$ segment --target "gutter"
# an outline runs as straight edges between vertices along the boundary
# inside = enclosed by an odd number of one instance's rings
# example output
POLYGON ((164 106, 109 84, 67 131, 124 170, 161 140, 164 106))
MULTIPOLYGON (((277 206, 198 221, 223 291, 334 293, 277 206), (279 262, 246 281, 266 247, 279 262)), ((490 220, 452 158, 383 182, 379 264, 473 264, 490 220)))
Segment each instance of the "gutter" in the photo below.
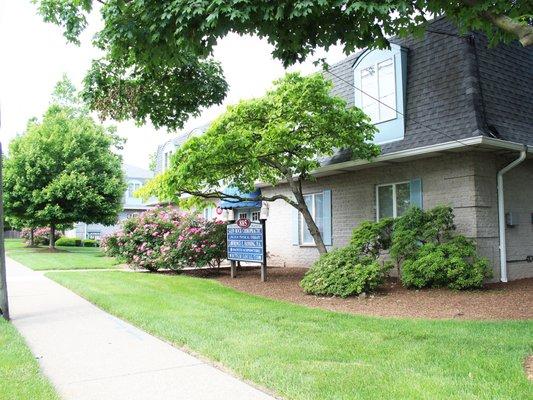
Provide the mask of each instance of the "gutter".
POLYGON ((506 228, 505 217, 503 175, 524 161, 528 150, 525 144, 520 152, 519 157, 497 172, 498 208, 499 234, 500 265, 500 278, 501 282, 508 282, 507 265, 506 240, 506 235, 505 228, 506 228))

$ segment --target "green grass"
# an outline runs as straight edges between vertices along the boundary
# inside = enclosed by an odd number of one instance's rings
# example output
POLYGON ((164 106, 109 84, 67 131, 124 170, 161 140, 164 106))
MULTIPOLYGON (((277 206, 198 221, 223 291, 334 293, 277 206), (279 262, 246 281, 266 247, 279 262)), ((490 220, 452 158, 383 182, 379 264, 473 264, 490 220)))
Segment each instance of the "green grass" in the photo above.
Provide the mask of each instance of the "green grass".
POLYGON ((130 273, 117 271, 103 273, 93 272, 50 272, 47 276, 78 293, 104 309, 155 335, 221 363, 242 377, 272 390, 287 399, 524 399, 533 398, 533 385, 526 379, 522 365, 524 357, 533 351, 533 321, 490 322, 389 319, 357 316, 314 309, 237 292, 214 281, 182 276, 130 273))
POLYGON ((53 387, 41 373, 37 362, 21 337, 12 325, 0 318, 0 399, 5 400, 19 400, 23 399, 40 400, 46 400, 59 399, 53 387))
POLYGON ((116 268, 117 261, 113 258, 104 256, 102 252, 99 248, 91 247, 57 247, 58 252, 49 252, 47 247, 30 248, 26 247, 24 243, 18 239, 7 239, 5 242, 6 254, 11 258, 21 263, 34 270, 62 270, 85 269, 101 269, 116 268))

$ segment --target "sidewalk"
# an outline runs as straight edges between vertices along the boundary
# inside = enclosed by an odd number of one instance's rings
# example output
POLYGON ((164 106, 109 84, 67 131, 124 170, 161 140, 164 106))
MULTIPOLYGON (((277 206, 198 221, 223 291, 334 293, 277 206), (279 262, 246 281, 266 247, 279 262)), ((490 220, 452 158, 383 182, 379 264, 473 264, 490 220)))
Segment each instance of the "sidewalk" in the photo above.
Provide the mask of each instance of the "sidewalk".
POLYGON ((99 309, 67 289, 44 277, 42 273, 32 271, 7 257, 8 288, 12 321, 23 336, 39 361, 44 372, 50 379, 64 400, 182 400, 274 400, 272 397, 196 358, 99 309))

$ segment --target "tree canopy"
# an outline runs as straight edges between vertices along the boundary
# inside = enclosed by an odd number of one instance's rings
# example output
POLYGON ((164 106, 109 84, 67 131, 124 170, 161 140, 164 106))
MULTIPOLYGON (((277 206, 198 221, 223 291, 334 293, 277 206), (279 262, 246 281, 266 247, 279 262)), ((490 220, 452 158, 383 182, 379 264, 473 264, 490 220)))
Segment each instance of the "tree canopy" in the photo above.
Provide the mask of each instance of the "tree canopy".
MULTIPOLYGON (((4 166, 4 204, 6 216, 28 227, 49 226, 53 232, 56 228, 78 222, 112 224, 116 222, 118 214, 122 207, 122 198, 126 187, 121 166, 121 157, 113 152, 113 148, 123 142, 115 135, 113 130, 97 124, 85 113, 74 107, 52 104, 41 121, 32 120, 28 125, 26 132, 11 141, 4 166)), ((53 240, 49 243, 54 246, 53 240)))
MULTIPOLYGON (((148 119, 157 127, 166 127, 172 130, 181 128, 189 116, 197 115, 201 108, 221 103, 228 89, 220 66, 211 56, 218 41, 229 33, 254 34, 265 38, 274 46, 273 55, 287 66, 306 59, 319 47, 326 48, 341 42, 346 53, 365 47, 387 47, 391 36, 421 35, 427 25, 425 15, 445 15, 458 26, 460 31, 477 30, 484 32, 492 43, 517 39, 525 46, 533 45, 532 6, 531 0, 386 0, 364 1, 342 0, 233 0, 225 1, 191 0, 170 1, 120 0, 98 0, 104 27, 96 36, 95 43, 105 54, 102 59, 94 61, 85 81, 84 98, 92 109, 98 111, 102 117, 110 117, 117 120, 132 119, 142 124, 148 119)), ((63 26, 66 39, 78 43, 78 36, 87 24, 87 16, 95 4, 95 0, 34 0, 45 20, 63 26)))
POLYGON ((191 138, 182 145, 171 158, 171 167, 150 182, 141 190, 145 196, 156 195, 159 199, 179 202, 182 195, 187 194, 203 198, 228 198, 236 200, 244 200, 240 195, 226 195, 223 190, 225 186, 232 186, 244 193, 252 191, 258 181, 275 186, 287 184, 289 195, 280 189, 277 194, 270 196, 261 195, 254 200, 274 201, 280 199, 287 202, 301 212, 320 252, 326 252, 319 230, 314 222, 303 197, 304 183, 314 179, 311 172, 319 167, 321 158, 332 156, 338 148, 351 151, 353 159, 370 159, 379 154, 379 147, 371 143, 376 129, 367 116, 358 108, 347 108, 345 100, 330 95, 331 84, 320 73, 305 77, 296 73, 292 73, 275 82, 274 88, 259 98, 239 102, 214 121, 203 135, 191 138))

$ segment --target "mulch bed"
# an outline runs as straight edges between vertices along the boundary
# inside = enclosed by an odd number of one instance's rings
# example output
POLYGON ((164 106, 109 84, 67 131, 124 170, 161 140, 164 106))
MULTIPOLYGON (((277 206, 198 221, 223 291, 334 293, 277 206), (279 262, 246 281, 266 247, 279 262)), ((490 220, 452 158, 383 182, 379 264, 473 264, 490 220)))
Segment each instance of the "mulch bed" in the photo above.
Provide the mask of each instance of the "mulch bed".
POLYGON ((219 273, 207 270, 186 271, 187 274, 215 279, 228 286, 244 292, 313 307, 322 308, 327 310, 357 314, 388 317, 451 319, 499 320, 512 319, 533 319, 533 279, 524 279, 506 283, 493 283, 480 290, 460 292, 442 289, 408 290, 395 280, 388 281, 374 294, 367 296, 352 297, 344 299, 336 297, 325 297, 306 295, 298 285, 306 270, 302 268, 269 268, 267 282, 261 283, 259 268, 243 268, 238 271, 237 278, 231 279, 228 269, 222 269, 219 273))

